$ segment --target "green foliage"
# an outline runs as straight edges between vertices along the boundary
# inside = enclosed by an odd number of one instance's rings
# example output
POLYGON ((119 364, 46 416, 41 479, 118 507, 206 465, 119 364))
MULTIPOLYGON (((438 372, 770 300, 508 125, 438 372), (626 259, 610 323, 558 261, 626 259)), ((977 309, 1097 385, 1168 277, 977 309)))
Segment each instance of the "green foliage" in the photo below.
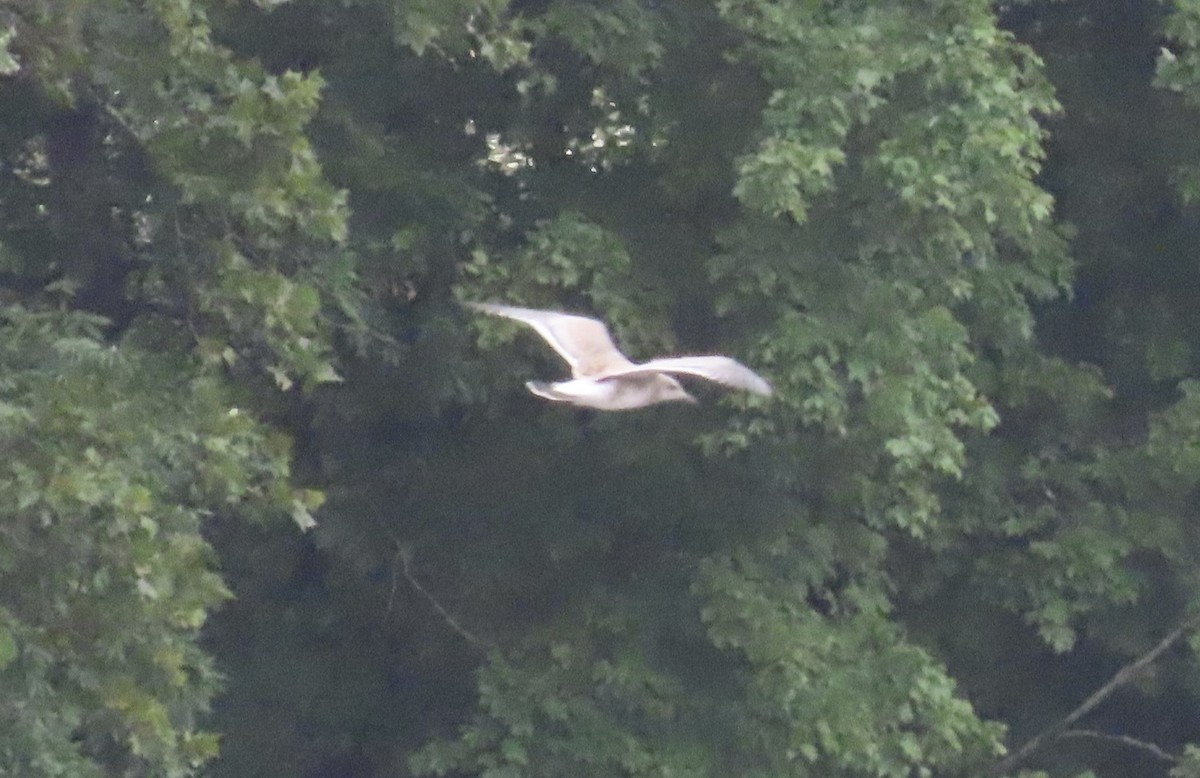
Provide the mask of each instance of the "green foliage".
POLYGON ((463 269, 479 299, 500 298, 531 305, 554 308, 573 295, 584 295, 591 305, 606 312, 606 318, 622 342, 649 355, 671 349, 674 345, 666 331, 664 305, 660 295, 653 295, 638 287, 629 255, 616 236, 574 214, 560 214, 554 221, 539 225, 527 235, 527 242, 515 256, 491 258, 481 251, 476 252, 472 262, 463 269))
POLYGON ((624 78, 648 77, 653 68, 659 64, 664 53, 662 39, 666 33, 662 10, 629 0, 599 4, 577 0, 550 4, 543 13, 526 22, 526 32, 538 38, 562 38, 581 57, 596 67, 614 72, 624 78))
MULTIPOLYGON (((208 0, 15 1, 0 6, 0 517, 0 772, 24 775, 195 775, 221 775, 978 776, 1171 632, 1200 599, 1192 503, 1200 482, 1194 241, 1197 4, 920 2, 357 0, 340 3, 208 0), (705 393, 703 408, 586 417, 529 399, 520 383, 564 368, 546 345, 504 321, 468 318, 461 301, 501 301, 597 313, 629 354, 730 352, 771 378, 773 398, 705 393), (290 514, 296 526, 245 521, 290 514), (1147 68, 1161 39, 1156 85, 1147 68)), ((1122 687, 1122 704, 1091 711, 1096 729, 1158 739, 1190 776, 1195 655, 1178 651, 1122 687)), ((1135 755, 1086 753, 1049 738, 1017 775, 1147 775, 1135 755)))
MULTIPOLYGON (((1176 3, 1162 27, 1170 45, 1160 49, 1157 61, 1156 86, 1180 94, 1185 102, 1193 108, 1200 106, 1200 30, 1200 4, 1191 1, 1176 3)), ((1174 173, 1182 197, 1193 204, 1200 196, 1200 168, 1193 162, 1179 167, 1174 173)))
POLYGON ((10 27, 2 33, 0 33, 0 75, 6 76, 14 74, 19 70, 20 66, 9 49, 9 47, 15 34, 15 29, 10 27))
POLYGON ((300 379, 306 387, 333 380, 329 300, 339 300, 346 274, 328 255, 346 236, 344 194, 326 182, 304 128, 316 111, 322 81, 317 73, 269 73, 214 41, 210 17, 222 11, 199 3, 89 3, 6 5, 5 70, 0 96, 8 120, 0 131, 4 292, 0 362, 0 438, 4 440, 3 580, 1 772, 24 775, 193 774, 217 753, 218 736, 202 726, 219 677, 197 640, 210 611, 230 597, 201 528, 205 521, 291 513, 301 526, 311 526, 321 495, 289 484, 290 438, 261 425, 262 373, 284 387, 300 379))
MULTIPOLYGON (((326 182, 304 129, 316 110, 323 81, 316 72, 269 74, 253 61, 238 58, 214 40, 208 11, 204 5, 163 1, 140 10, 126 3, 58 4, 19 15, 12 50, 29 67, 23 73, 59 99, 60 122, 85 124, 85 113, 102 111, 109 175, 144 158, 149 174, 122 182, 125 214, 136 222, 136 239, 146 264, 144 295, 212 319, 190 325, 242 352, 264 347, 276 354, 269 367, 281 383, 298 378, 313 384, 333 378, 325 336, 317 337, 317 285, 296 271, 332 250, 346 238, 346 195, 326 182), (304 284, 309 288, 293 294, 279 288, 281 284, 304 284)), ((74 160, 51 158, 52 188, 64 186, 74 160)))
POLYGON ((185 776, 216 754, 217 736, 199 729, 199 719, 216 687, 216 673, 194 641, 210 610, 230 595, 214 568, 213 551, 198 533, 202 520, 214 510, 225 516, 257 505, 267 510, 286 493, 288 445, 232 406, 218 385, 174 357, 152 354, 132 344, 108 345, 98 335, 104 321, 87 315, 34 311, 10 304, 0 322, 0 439, 7 454, 0 470, 2 556, 0 566, 0 683, 3 687, 0 771, 16 775, 102 774, 98 768, 185 776))
MULTIPOLYGON (((974 384, 969 330, 978 310, 991 329, 983 337, 1007 344, 1026 343, 1031 331, 1025 294, 1054 295, 1065 283, 1067 259, 1049 221, 1050 199, 1032 183, 1041 155, 1037 114, 1056 110, 1034 56, 998 29, 982 4, 963 3, 941 12, 840 6, 831 9, 799 4, 725 3, 723 15, 752 34, 743 55, 759 63, 774 90, 764 110, 760 150, 742 159, 735 193, 747 206, 771 215, 788 214, 801 225, 784 226, 748 221, 722 234, 726 251, 711 264, 712 279, 724 288, 719 305, 728 310, 755 308, 777 311, 777 337, 762 342, 761 356, 775 371, 796 419, 848 437, 863 459, 859 506, 871 521, 926 534, 940 513, 935 477, 960 477, 965 461, 962 434, 994 427, 998 417, 974 384), (820 214, 810 214, 810 201, 824 196, 820 214)), ((756 428, 777 436, 783 419, 756 428)))
POLYGON ((711 774, 711 765, 702 745, 679 726, 679 706, 686 703, 676 680, 645 665, 645 659, 634 646, 620 645, 623 634, 602 628, 583 640, 517 648, 506 657, 493 654, 479 673, 479 714, 455 742, 433 743, 413 757, 412 766, 417 775, 444 775, 462 772, 493 776, 515 775, 652 776, 667 774, 698 776, 711 774), (603 642, 616 639, 618 646, 601 656, 594 656, 596 637, 603 642))
POLYGON ((1189 745, 1185 748, 1182 759, 1173 767, 1170 773, 1171 778, 1195 778, 1200 775, 1200 748, 1194 745, 1189 745))
POLYGON ((499 68, 505 68, 523 61, 528 54, 528 45, 509 29, 509 21, 504 14, 508 3, 503 0, 420 0, 411 3, 397 4, 382 3, 392 14, 393 33, 395 42, 411 49, 418 55, 426 54, 427 49, 437 49, 441 55, 454 58, 479 56, 499 68))
POLYGON ((1156 78, 1160 87, 1183 93, 1185 98, 1194 103, 1196 96, 1194 91, 1200 80, 1197 69, 1196 50, 1200 42, 1200 6, 1193 2, 1181 2, 1175 4, 1162 29, 1176 49, 1163 48, 1159 53, 1156 78))
POLYGON ((839 592, 828 591, 824 577, 808 568, 811 549, 776 542, 765 555, 744 550, 729 557, 704 561, 696 586, 707 603, 701 614, 715 646, 745 656, 745 699, 737 709, 738 727, 748 745, 741 763, 755 765, 751 775, 860 775, 903 776, 969 768, 997 752, 1000 728, 979 722, 969 704, 955 696, 954 683, 925 652, 907 644, 886 618, 885 603, 866 581, 839 592), (824 614, 810 606, 814 596, 827 602, 830 613, 824 614))

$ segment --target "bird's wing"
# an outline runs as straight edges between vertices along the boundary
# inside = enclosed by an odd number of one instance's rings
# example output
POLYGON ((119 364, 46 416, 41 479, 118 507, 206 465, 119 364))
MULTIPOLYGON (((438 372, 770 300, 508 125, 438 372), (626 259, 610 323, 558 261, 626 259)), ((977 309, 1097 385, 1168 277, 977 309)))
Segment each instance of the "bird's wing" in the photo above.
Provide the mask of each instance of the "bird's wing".
POLYGON ((616 348, 604 324, 596 319, 552 311, 539 310, 487 303, 466 303, 472 308, 488 313, 509 318, 529 325, 540 335, 561 355, 571 368, 575 377, 589 377, 633 366, 631 362, 616 348))
POLYGON ((723 356, 686 356, 682 357, 660 358, 641 364, 605 372, 604 378, 632 375, 654 373, 683 374, 707 379, 734 388, 742 389, 765 396, 771 396, 772 389, 768 382, 747 367, 731 358, 723 356))

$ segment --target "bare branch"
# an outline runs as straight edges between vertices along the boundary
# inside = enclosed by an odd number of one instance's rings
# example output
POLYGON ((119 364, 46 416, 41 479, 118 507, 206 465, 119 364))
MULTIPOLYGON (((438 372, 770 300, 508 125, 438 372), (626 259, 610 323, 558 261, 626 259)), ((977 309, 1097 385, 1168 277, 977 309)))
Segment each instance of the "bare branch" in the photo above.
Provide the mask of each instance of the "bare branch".
POLYGON ((1127 683, 1152 663, 1183 636, 1200 623, 1200 613, 1185 620, 1155 646, 1137 659, 1121 668, 1113 677, 1064 718, 1048 727, 1024 743, 1021 747, 999 762, 989 772, 993 775, 1002 775, 1042 747, 1046 741, 1058 737, 1091 711, 1119 688, 1127 683))
POLYGON ((1058 735, 1059 739, 1078 738, 1092 739, 1116 743, 1144 751, 1159 759, 1173 764, 1178 762, 1178 757, 1167 752, 1154 743, 1122 735, 1113 735, 1091 730, 1068 730, 1058 735))
POLYGON ((489 644, 476 636, 460 624, 456 618, 427 590, 413 574, 411 568, 411 550, 397 543, 396 552, 393 562, 393 579, 388 601, 388 611, 391 611, 396 594, 397 580, 395 576, 395 566, 398 561, 400 567, 400 571, 404 578, 412 587, 416 591, 424 597, 435 611, 450 628, 472 645, 481 650, 489 649, 489 644))
POLYGON ((391 583, 385 614, 390 615, 393 609, 397 592, 399 578, 398 575, 399 564, 404 553, 404 548, 397 543, 396 551, 393 558, 392 567, 391 583))

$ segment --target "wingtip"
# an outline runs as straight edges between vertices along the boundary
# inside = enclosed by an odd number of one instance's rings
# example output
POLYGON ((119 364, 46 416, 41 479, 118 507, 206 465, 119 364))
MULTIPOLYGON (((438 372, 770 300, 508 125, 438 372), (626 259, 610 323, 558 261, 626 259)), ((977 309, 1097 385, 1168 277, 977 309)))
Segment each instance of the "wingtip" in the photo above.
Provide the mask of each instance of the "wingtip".
POLYGON ((475 310, 490 314, 517 320, 525 320, 526 314, 539 313, 534 309, 530 309, 498 303, 466 301, 462 304, 475 310))
POLYGON ((486 302, 464 301, 463 305, 468 308, 475 311, 491 315, 521 321, 525 321, 524 317, 518 315, 524 310, 501 304, 486 302))

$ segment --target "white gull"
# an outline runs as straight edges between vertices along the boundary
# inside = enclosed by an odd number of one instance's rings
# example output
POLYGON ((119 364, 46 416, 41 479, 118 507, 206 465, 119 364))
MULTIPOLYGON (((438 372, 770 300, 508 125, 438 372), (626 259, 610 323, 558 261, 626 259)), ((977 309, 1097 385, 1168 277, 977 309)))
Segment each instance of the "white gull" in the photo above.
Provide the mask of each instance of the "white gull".
POLYGON ((768 396, 772 393, 770 385, 761 377, 734 359, 720 355, 667 357, 636 364, 627 359, 615 346, 606 327, 601 321, 584 316, 486 303, 467 303, 471 308, 527 324, 546 340, 571 368, 573 379, 551 383, 530 381, 525 384, 534 395, 553 401, 602 410, 627 410, 670 401, 697 402, 672 375, 700 377, 726 386, 768 396))

